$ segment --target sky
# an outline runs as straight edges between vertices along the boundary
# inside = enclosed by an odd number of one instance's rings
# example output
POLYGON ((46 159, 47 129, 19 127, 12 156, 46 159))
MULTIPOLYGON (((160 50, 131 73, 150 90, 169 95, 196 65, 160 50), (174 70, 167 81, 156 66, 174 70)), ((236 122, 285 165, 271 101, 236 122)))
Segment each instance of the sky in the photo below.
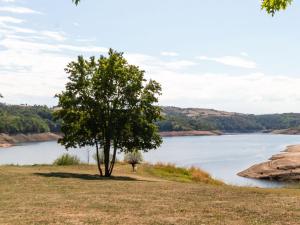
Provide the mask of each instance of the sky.
POLYGON ((137 65, 146 72, 146 79, 154 79, 161 83, 163 91, 159 104, 172 106, 210 108, 234 112, 261 114, 291 112, 300 112, 300 28, 300 2, 296 0, 290 8, 272 17, 260 9, 260 0, 153 0, 149 1, 139 0, 83 0, 77 7, 69 0, 0 0, 0 92, 4 97, 1 101, 10 104, 37 104, 53 106, 58 103, 54 95, 62 91, 67 81, 67 75, 64 71, 65 66, 79 55, 87 57, 105 55, 110 48, 123 52, 129 63, 137 65))

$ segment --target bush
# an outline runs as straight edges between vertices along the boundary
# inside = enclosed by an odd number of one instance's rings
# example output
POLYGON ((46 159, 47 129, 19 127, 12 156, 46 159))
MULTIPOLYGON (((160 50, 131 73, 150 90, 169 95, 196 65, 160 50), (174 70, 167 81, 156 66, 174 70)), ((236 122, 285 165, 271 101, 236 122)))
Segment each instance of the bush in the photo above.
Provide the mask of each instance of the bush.
POLYGON ((136 170, 136 165, 142 162, 143 160, 143 158, 141 152, 137 150, 134 150, 136 151, 126 153, 124 157, 124 161, 127 162, 127 163, 132 165, 133 171, 134 173, 136 170))
POLYGON ((77 156, 71 155, 67 153, 65 154, 64 154, 58 158, 53 162, 53 165, 60 166, 62 166, 77 165, 81 164, 81 162, 79 158, 77 156))

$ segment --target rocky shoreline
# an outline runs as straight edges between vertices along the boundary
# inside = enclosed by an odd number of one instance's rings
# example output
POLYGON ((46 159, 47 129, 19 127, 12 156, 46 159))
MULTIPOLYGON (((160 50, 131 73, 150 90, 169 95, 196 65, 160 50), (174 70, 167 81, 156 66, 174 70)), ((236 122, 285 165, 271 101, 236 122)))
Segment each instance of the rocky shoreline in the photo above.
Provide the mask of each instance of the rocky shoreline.
POLYGON ((215 136, 222 135, 222 132, 218 131, 199 131, 194 130, 190 131, 176 131, 160 132, 160 135, 163 137, 170 137, 187 136, 215 136))
POLYGON ((0 147, 5 148, 10 147, 17 144, 29 142, 37 142, 50 141, 54 141, 58 140, 61 136, 59 134, 51 133, 50 132, 48 133, 28 134, 24 135, 26 134, 9 135, 1 133, 0 136, 0 147))
POLYGON ((289 146, 281 153, 274 155, 269 159, 269 161, 254 165, 247 169, 237 174, 243 177, 259 179, 266 179, 284 181, 300 181, 300 145, 293 145, 289 146))
POLYGON ((274 134, 278 134, 293 135, 299 135, 300 133, 300 129, 298 128, 287 128, 289 129, 274 130, 270 133, 274 134))

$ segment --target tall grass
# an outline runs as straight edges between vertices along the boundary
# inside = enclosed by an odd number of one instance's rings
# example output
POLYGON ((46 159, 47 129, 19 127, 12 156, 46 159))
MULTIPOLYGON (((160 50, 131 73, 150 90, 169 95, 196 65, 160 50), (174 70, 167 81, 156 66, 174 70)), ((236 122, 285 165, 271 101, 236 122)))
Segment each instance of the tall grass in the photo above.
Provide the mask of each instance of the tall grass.
POLYGON ((187 168, 178 167, 173 164, 169 164, 157 163, 158 164, 146 166, 146 169, 150 174, 171 180, 185 182, 199 182, 209 184, 221 185, 224 183, 221 181, 217 180, 213 178, 206 172, 200 169, 195 167, 187 168))
POLYGON ((65 154, 64 154, 58 158, 53 162, 53 165, 58 166, 62 166, 77 165, 81 164, 81 162, 79 158, 77 156, 71 155, 67 153, 65 154))

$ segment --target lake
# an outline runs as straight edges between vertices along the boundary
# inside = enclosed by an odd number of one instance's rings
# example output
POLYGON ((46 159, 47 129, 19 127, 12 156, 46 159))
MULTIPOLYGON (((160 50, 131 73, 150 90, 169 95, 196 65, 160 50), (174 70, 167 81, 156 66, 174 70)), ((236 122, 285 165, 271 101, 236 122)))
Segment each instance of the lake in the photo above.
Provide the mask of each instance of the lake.
MULTIPOLYGON (((144 160, 150 162, 167 162, 186 167, 195 166, 203 169, 210 173, 213 177, 220 179, 229 184, 248 186, 271 187, 280 187, 282 184, 275 182, 243 178, 236 175, 239 172, 254 164, 268 160, 272 155, 284 150, 287 145, 300 144, 300 136, 294 135, 249 134, 241 134, 237 135, 208 136, 194 137, 168 137, 163 139, 164 141, 162 145, 159 149, 144 153, 144 160)), ((9 164, 27 165, 36 164, 50 164, 60 155, 66 152, 63 147, 54 142, 45 142, 41 143, 30 143, 9 148, 0 149, 0 165, 9 164)), ((92 157, 94 150, 85 148, 86 149, 72 149, 68 152, 79 156, 83 162, 95 163, 92 157)), ((118 158, 123 159, 122 154, 118 158)))

